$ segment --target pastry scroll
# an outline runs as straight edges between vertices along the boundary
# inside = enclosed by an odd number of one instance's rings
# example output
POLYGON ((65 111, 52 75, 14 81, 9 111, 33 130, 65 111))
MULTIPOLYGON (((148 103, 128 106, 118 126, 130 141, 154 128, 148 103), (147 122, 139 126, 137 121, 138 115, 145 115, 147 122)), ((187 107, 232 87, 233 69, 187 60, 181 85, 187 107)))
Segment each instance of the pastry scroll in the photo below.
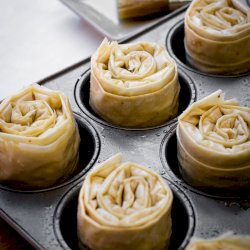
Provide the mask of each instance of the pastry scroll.
POLYGON ((75 170, 78 160, 78 150, 80 139, 77 126, 67 97, 62 93, 58 91, 53 91, 38 85, 33 85, 20 92, 4 100, 0 105, 0 182, 22 187, 36 187, 34 188, 48 187, 64 180, 75 170))
POLYGON ((250 108, 239 106, 238 102, 234 99, 228 100, 224 100, 224 95, 220 89, 205 98, 193 104, 179 117, 179 121, 177 129, 177 140, 178 158, 182 174, 184 178, 190 185, 201 188, 221 188, 231 190, 235 190, 242 189, 249 190, 250 186, 250 108))
POLYGON ((94 250, 109 250, 113 249, 126 250, 155 250, 166 249, 169 243, 172 225, 171 218, 171 211, 173 195, 171 190, 161 177, 151 170, 143 166, 130 162, 122 163, 122 154, 117 154, 92 170, 87 176, 84 182, 79 195, 77 220, 78 224, 78 236, 83 244, 94 250))
POLYGON ((185 250, 223 250, 221 249, 230 250, 249 250, 250 248, 250 236, 240 235, 224 235, 219 237, 210 239, 202 239, 192 240, 186 248, 185 250))
POLYGON ((120 20, 121 19, 131 18, 136 17, 140 17, 159 12, 166 12, 168 9, 168 1, 166 0, 153 0, 155 1, 149 0, 117 0, 118 10, 120 20))
POLYGON ((236 74, 246 72, 250 70, 250 8, 244 5, 237 0, 194 0, 187 11, 185 18, 185 43, 187 59, 190 64, 202 71, 210 73, 221 74, 236 74))
POLYGON ((116 42, 109 42, 105 39, 91 59, 90 104, 94 111, 104 119, 116 125, 127 127, 136 127, 134 128, 155 126, 167 121, 177 115, 178 107, 178 101, 180 86, 178 81, 177 68, 176 63, 170 57, 164 48, 154 43, 144 42, 140 42, 132 44, 126 44, 120 45, 116 42))

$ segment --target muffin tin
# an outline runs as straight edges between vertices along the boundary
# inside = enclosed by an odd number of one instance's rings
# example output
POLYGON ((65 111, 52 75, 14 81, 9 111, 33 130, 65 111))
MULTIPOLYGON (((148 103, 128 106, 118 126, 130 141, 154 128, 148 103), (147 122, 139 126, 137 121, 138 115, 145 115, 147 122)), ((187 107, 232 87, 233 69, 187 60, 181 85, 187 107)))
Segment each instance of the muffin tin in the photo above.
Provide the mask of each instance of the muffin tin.
MULTIPOLYGON (((28 241, 37 249, 79 249, 79 244, 76 233, 76 217, 77 199, 80 188, 89 169, 118 152, 122 152, 125 159, 150 167, 164 178, 174 192, 174 200, 172 213, 173 225, 173 233, 171 237, 170 250, 184 249, 191 237, 209 238, 230 231, 236 234, 250 234, 250 194, 222 194, 207 192, 202 192, 191 187, 184 182, 178 170, 175 130, 177 123, 176 118, 160 126, 146 129, 128 129, 115 126, 103 120, 92 111, 88 103, 89 93, 90 64, 88 59, 82 63, 69 68, 40 82, 40 84, 52 89, 63 91, 69 97, 79 128, 81 137, 79 169, 65 182, 47 189, 37 190, 21 190, 1 185, 0 204, 0 215, 28 241)), ((230 76, 225 77, 202 73, 186 64, 183 46, 183 20, 186 8, 184 7, 177 11, 163 23, 140 35, 125 42, 131 42, 144 40, 161 44, 166 46, 172 56, 176 59, 181 87, 179 114, 192 103, 219 89, 225 90, 227 99, 235 97, 239 100, 242 106, 250 106, 250 75, 230 76)))

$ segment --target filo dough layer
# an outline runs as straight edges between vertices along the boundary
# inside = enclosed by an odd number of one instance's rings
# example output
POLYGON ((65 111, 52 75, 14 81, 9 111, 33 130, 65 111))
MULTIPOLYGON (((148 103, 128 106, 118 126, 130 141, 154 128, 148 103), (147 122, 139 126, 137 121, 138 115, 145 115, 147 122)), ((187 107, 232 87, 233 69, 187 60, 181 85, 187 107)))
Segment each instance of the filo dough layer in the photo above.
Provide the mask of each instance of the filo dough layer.
POLYGON ((220 89, 205 98, 191 105, 179 118, 177 129, 177 153, 181 171, 184 178, 190 185, 201 188, 222 188, 235 190, 240 189, 250 189, 250 108, 239 106, 238 102, 234 99, 228 100, 224 100, 224 94, 220 89))
POLYGON ((58 91, 53 91, 38 85, 31 85, 31 86, 10 97, 5 99, 0 105, 0 182, 9 184, 20 187, 48 187, 64 180, 73 172, 77 165, 78 157, 78 150, 80 139, 77 125, 74 119, 70 104, 67 97, 62 93, 58 91))
POLYGON ((109 42, 105 39, 91 58, 90 104, 94 111, 107 121, 119 126, 130 127, 148 127, 158 125, 176 116, 178 109, 179 94, 180 86, 178 81, 177 68, 176 63, 169 56, 166 50, 162 47, 156 44, 147 42, 140 42, 133 44, 126 44, 120 45, 116 42, 109 42))
POLYGON ((135 17, 139 17, 159 12, 167 11, 168 9, 168 1, 164 0, 153 0, 155 1, 149 0, 117 0, 118 10, 120 20, 121 19, 123 19, 135 17))
POLYGON ((171 212, 173 197, 172 191, 160 176, 151 170, 143 166, 130 162, 122 163, 122 154, 117 154, 104 162, 92 170, 87 176, 84 182, 79 195, 77 220, 78 228, 78 236, 83 244, 94 250, 111 250, 115 249, 124 250, 152 250, 165 249, 168 245, 172 229, 171 212))
POLYGON ((250 8, 242 4, 237 0, 194 0, 188 9, 185 16, 185 44, 186 54, 188 62, 196 68, 204 72, 219 74, 237 74, 249 71, 250 69, 250 8))
POLYGON ((224 235, 219 237, 210 239, 202 239, 192 240, 186 248, 185 250, 223 250, 221 249, 230 250, 249 250, 250 248, 250 236, 242 235, 224 235))

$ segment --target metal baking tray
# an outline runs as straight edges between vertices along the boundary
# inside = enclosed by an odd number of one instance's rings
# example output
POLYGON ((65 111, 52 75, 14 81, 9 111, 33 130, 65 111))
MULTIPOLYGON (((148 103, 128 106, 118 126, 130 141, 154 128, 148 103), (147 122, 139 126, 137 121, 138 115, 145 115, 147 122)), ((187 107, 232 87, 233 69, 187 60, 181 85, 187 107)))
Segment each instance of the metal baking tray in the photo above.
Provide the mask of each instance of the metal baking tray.
MULTIPOLYGON (((166 20, 172 16, 172 12, 167 11, 160 13, 153 14, 149 16, 137 18, 133 18, 124 20, 120 20, 118 13, 117 0, 109 0, 105 1, 101 0, 59 0, 77 14, 84 19, 94 27, 100 32, 109 38, 118 41, 130 38, 135 35, 145 31, 145 30, 162 22, 166 20)), ((186 5, 186 2, 183 2, 178 5, 186 5)))
MULTIPOLYGON (((148 129, 126 129, 112 125, 104 121, 93 112, 88 104, 90 67, 89 59, 82 63, 71 67, 66 70, 41 81, 40 84, 52 89, 63 91, 69 98, 79 127, 81 138, 79 170, 67 181, 63 184, 42 190, 30 191, 14 190, 2 185, 0 196, 0 215, 33 246, 37 249, 78 249, 78 242, 76 232, 76 216, 77 198, 79 190, 89 169, 118 152, 122 152, 125 159, 150 167, 163 177, 173 190, 174 196, 174 203, 172 212, 173 224, 173 232, 171 240, 170 250, 184 249, 191 237, 209 238, 230 231, 236 234, 250 234, 250 195, 234 196, 201 192, 186 184, 179 173, 176 152, 176 145, 175 130, 177 123, 176 118, 160 126, 148 129)), ((226 98, 236 97, 243 106, 250 107, 250 74, 225 77, 202 73, 188 66, 185 61, 183 42, 183 20, 185 13, 185 8, 177 12, 164 22, 127 42, 132 42, 144 40, 158 43, 166 46, 169 52, 177 61, 180 81, 181 85, 179 114, 192 103, 219 89, 226 91, 226 98)))

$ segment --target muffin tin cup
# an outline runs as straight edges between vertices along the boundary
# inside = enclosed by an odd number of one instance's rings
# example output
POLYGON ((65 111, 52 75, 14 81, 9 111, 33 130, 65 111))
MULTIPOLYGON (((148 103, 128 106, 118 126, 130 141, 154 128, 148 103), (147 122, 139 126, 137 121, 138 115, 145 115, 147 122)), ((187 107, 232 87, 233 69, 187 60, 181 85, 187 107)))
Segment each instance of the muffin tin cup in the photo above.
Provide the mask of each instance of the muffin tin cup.
POLYGON ((178 160, 177 155, 177 142, 176 129, 174 129, 166 135, 162 142, 161 147, 161 157, 162 163, 164 167, 173 180, 179 184, 181 184, 184 188, 188 189, 193 192, 197 193, 204 196, 211 197, 217 199, 242 199, 250 197, 249 190, 242 189, 240 190, 231 190, 233 189, 228 190, 225 188, 201 188, 195 187, 189 184, 188 177, 185 177, 185 173, 183 173, 182 168, 178 160))
POLYGON ((231 75, 230 74, 226 75, 222 75, 203 72, 196 68, 191 65, 188 61, 188 55, 186 54, 184 40, 184 20, 180 20, 180 21, 173 25, 170 29, 166 37, 166 46, 169 53, 181 67, 183 67, 187 70, 189 70, 199 74, 211 77, 222 78, 234 78, 249 75, 249 72, 231 75))
MULTIPOLYGON (((77 233, 77 211, 78 197, 82 182, 72 188, 69 192, 67 192, 59 202, 56 209, 54 216, 54 228, 58 241, 61 245, 63 249, 70 249, 74 250, 79 249, 90 249, 85 246, 78 240, 77 233)), ((173 192, 174 197, 173 201, 173 205, 171 213, 172 221, 172 232, 171 236, 170 243, 168 250, 184 249, 188 243, 193 234, 195 227, 195 215, 192 203, 191 202, 187 195, 184 194, 182 190, 170 181, 165 179, 168 184, 173 192)))
MULTIPOLYGON (((177 117, 174 118, 160 125, 154 127, 144 128, 130 128, 118 126, 110 123, 106 121, 93 111, 89 104, 90 75, 92 73, 88 70, 82 74, 81 78, 77 81, 75 89, 75 98, 78 105, 81 110, 85 114, 91 119, 103 125, 115 128, 127 130, 145 130, 163 127, 171 124, 177 122, 177 117)), ((191 78, 182 70, 178 68, 178 75, 181 88, 179 95, 179 105, 178 112, 177 116, 181 114, 184 110, 196 100, 196 89, 194 84, 191 78)))
POLYGON ((77 123, 80 136, 81 139, 79 147, 79 153, 77 166, 73 173, 65 180, 59 183, 49 187, 36 189, 34 188, 30 189, 26 188, 25 189, 13 186, 0 184, 0 189, 15 192, 33 193, 40 192, 50 191, 64 186, 76 181, 88 171, 90 167, 94 164, 98 156, 100 148, 100 142, 98 134, 94 127, 80 116, 75 113, 75 118, 77 123))

